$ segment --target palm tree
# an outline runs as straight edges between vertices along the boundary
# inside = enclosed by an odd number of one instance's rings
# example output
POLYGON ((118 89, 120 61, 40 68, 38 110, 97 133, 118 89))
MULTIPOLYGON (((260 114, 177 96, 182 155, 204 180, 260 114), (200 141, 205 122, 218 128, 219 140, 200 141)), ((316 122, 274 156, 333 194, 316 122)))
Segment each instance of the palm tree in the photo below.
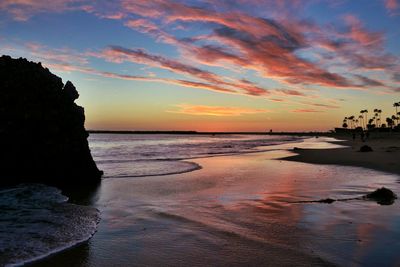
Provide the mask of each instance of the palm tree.
POLYGON ((363 123, 363 116, 362 115, 358 115, 360 116, 358 117, 360 122, 360 126, 363 128, 364 128, 363 123))
POLYGON ((369 120, 367 127, 369 129, 373 128, 375 125, 373 123, 375 118, 374 117, 370 119, 369 120))
POLYGON ((397 117, 394 115, 392 115, 391 119, 393 120, 393 124, 395 127, 398 123, 399 117, 397 117), (394 123, 395 122, 397 123, 394 123))
POLYGON ((364 123, 364 129, 366 129, 367 121, 368 121, 368 117, 367 116, 368 111, 366 108, 365 110, 361 110, 360 113, 363 114, 365 113, 366 114, 364 117, 363 115, 364 123))
POLYGON ((379 114, 379 109, 374 109, 374 113, 375 123, 377 126, 377 121, 379 114))
MULTIPOLYGON (((378 121, 381 122, 381 116, 382 110, 379 109, 378 112, 379 116, 378 121)), ((380 125, 379 124, 379 126, 380 126, 380 125)))
POLYGON ((343 128, 347 128, 348 126, 347 122, 348 118, 346 117, 344 117, 342 126, 343 128))
POLYGON ((366 109, 365 108, 364 113, 366 113, 365 118, 365 124, 367 124, 368 118, 368 110, 366 109))
POLYGON ((393 108, 394 106, 396 110, 396 115, 398 112, 398 107, 400 107, 400 102, 397 102, 393 104, 393 108))
MULTIPOLYGON (((360 114, 359 118, 362 119, 362 121, 364 122, 364 118, 363 113, 364 115, 364 110, 362 110, 360 111, 361 115, 360 114)), ((365 128, 365 124, 363 123, 363 125, 362 127, 365 128)))
POLYGON ((387 117, 386 120, 387 124, 389 128, 392 128, 393 124, 393 120, 389 117, 387 117))
POLYGON ((354 127, 354 120, 355 116, 351 115, 353 116, 348 117, 348 121, 349 119, 351 123, 351 129, 355 128, 354 127))

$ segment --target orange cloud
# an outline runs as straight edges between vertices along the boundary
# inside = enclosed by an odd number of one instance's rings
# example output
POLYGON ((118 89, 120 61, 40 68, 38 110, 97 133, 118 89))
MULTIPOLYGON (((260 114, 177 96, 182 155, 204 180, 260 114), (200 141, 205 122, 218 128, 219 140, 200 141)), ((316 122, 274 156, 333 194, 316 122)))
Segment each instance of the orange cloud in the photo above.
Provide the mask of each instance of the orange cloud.
POLYGON ((299 102, 299 103, 311 106, 320 107, 330 109, 336 109, 340 108, 340 106, 328 104, 316 103, 304 101, 303 102, 299 102))
POLYGON ((235 107, 215 106, 192 105, 185 104, 177 105, 179 109, 174 111, 167 111, 173 113, 177 113, 191 115, 195 115, 218 116, 239 116, 248 114, 252 114, 265 113, 270 112, 269 110, 265 109, 240 108, 235 107))
POLYGON ((317 113, 324 112, 324 111, 312 109, 294 109, 296 110, 292 110, 292 112, 297 113, 317 113))

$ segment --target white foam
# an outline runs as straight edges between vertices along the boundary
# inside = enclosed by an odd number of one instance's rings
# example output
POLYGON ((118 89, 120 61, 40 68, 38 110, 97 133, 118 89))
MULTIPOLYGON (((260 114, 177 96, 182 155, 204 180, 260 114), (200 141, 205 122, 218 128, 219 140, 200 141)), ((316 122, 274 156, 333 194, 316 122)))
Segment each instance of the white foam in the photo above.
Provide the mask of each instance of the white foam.
POLYGON ((95 233, 99 219, 99 211, 92 207, 83 206, 67 203, 68 198, 62 195, 60 191, 56 188, 37 184, 28 184, 0 190, 0 266, 19 266, 73 246, 87 240, 95 233))
POLYGON ((201 168, 196 163, 185 161, 190 159, 255 152, 260 152, 260 146, 264 150, 273 145, 284 144, 291 142, 301 141, 303 138, 295 136, 244 135, 193 135, 189 136, 163 135, 122 135, 92 134, 89 139, 92 153, 99 168, 105 171, 104 178, 135 177, 161 175, 165 175, 188 172, 201 168))

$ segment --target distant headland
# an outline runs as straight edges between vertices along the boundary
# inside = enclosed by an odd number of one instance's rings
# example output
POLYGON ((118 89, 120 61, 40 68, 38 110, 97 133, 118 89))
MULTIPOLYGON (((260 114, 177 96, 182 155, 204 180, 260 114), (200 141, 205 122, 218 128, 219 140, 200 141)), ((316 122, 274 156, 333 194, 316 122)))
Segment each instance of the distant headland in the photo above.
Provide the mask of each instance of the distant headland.
POLYGON ((253 135, 301 135, 306 136, 325 135, 332 135, 332 132, 320 132, 316 131, 302 132, 273 132, 269 131, 265 132, 210 132, 188 131, 173 131, 175 130, 167 131, 144 131, 114 130, 88 130, 89 133, 98 134, 168 134, 175 135, 173 134, 180 135, 226 135, 230 134, 253 135))

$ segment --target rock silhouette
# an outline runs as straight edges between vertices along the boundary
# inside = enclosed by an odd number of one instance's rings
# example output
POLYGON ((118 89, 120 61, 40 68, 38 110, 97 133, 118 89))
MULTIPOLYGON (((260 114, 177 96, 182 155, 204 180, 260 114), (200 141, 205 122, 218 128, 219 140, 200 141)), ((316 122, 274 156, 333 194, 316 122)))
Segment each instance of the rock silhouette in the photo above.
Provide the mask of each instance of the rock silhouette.
POLYGON ((366 145, 364 145, 360 148, 359 152, 372 152, 373 150, 370 146, 366 145))
POLYGON ((383 205, 390 205, 394 203, 395 199, 397 199, 397 195, 392 191, 391 190, 384 187, 382 187, 366 195, 364 198, 376 201, 378 204, 383 205))
POLYGON ((87 140, 88 134, 84 127, 85 117, 83 108, 73 102, 80 96, 73 84, 69 81, 64 85, 61 79, 39 63, 30 62, 25 59, 14 59, 8 56, 1 56, 0 62, 0 185, 6 185, 24 182, 40 182, 53 185, 87 185, 96 183, 100 180, 102 173, 97 167, 91 156, 87 140))

